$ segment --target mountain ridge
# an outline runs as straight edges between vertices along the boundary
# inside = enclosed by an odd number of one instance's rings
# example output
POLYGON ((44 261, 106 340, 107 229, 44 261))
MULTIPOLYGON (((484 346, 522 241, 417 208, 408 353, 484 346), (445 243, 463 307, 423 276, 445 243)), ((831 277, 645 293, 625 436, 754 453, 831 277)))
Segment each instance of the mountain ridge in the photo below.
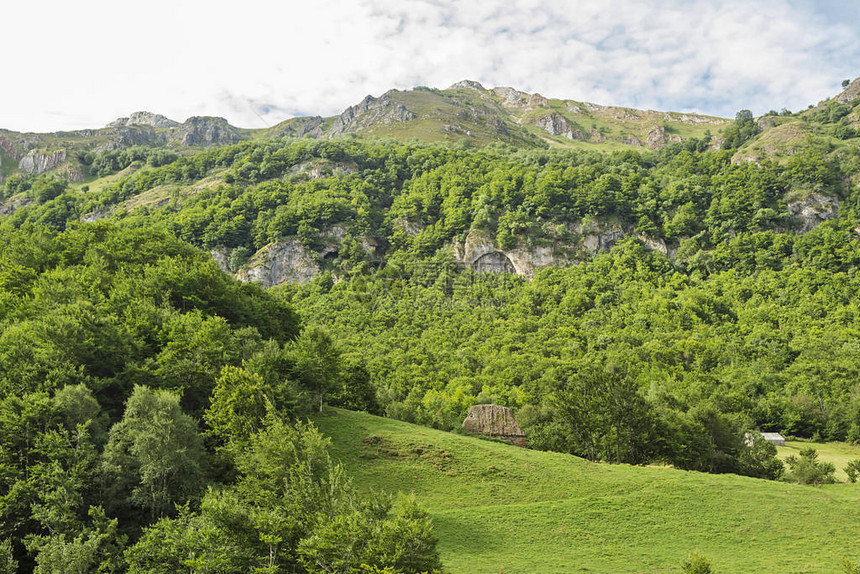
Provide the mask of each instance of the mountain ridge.
MULTIPOLYGON (((226 119, 214 116, 191 116, 181 123, 163 115, 146 111, 137 111, 108 123, 106 127, 45 133, 17 132, 0 128, 0 183, 14 173, 39 175, 48 172, 72 181, 83 182, 85 169, 78 157, 82 154, 125 149, 135 146, 172 148, 184 154, 199 148, 284 137, 392 139, 406 143, 439 143, 471 148, 496 143, 528 148, 582 148, 600 151, 655 150, 670 144, 699 140, 714 150, 723 146, 722 132, 733 124, 731 119, 695 113, 647 110, 567 99, 550 98, 504 86, 486 88, 477 81, 464 79, 443 90, 421 86, 408 90, 391 89, 379 96, 369 96, 335 116, 304 116, 291 118, 267 128, 251 129, 231 125, 226 119)), ((860 97, 860 77, 849 83, 841 93, 786 119, 773 111, 758 119, 759 133, 775 132, 774 142, 767 142, 759 149, 739 150, 734 161, 755 160, 781 153, 794 154, 807 138, 803 127, 795 121, 834 105, 846 105, 860 97)), ((860 127, 860 116, 848 116, 854 128, 860 127)))

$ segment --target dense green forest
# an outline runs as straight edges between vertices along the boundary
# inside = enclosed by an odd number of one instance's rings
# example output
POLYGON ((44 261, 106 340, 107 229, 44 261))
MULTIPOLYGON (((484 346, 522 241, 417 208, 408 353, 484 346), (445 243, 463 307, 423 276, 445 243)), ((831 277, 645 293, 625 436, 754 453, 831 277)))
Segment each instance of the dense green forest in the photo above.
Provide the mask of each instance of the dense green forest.
POLYGON ((412 498, 383 494, 361 497, 327 453, 326 439, 302 418, 329 403, 453 431, 474 403, 514 406, 532 447, 618 463, 667 463, 677 468, 778 479, 784 472, 772 446, 747 434, 756 429, 827 440, 860 441, 858 218, 860 148, 846 119, 855 109, 830 105, 798 118, 811 132, 801 150, 755 161, 737 161, 737 150, 756 142, 759 126, 743 112, 727 130, 720 150, 708 138, 672 143, 652 152, 590 152, 491 145, 479 150, 345 139, 325 141, 282 139, 247 142, 185 155, 147 147, 82 153, 89 179, 78 185, 48 175, 8 177, 0 195, 16 207, 0 219, 0 470, 0 569, 32 571, 227 572, 421 572, 440 568, 428 517, 412 498), (232 279, 206 251, 224 252, 230 272, 248 270, 261 248, 286 239, 297 239, 320 269, 313 281, 268 290, 232 279), (547 249, 567 264, 537 269, 533 280, 507 273, 479 273, 462 265, 453 249, 474 234, 485 234, 501 251, 547 249), (827 201, 838 205, 838 216, 808 226, 793 208, 827 201), (585 250, 586 230, 618 229, 611 249, 585 250))
POLYGON ((344 379, 362 386, 363 367, 342 362, 329 336, 312 328, 302 330, 293 309, 255 285, 242 284, 222 273, 207 255, 159 230, 124 229, 101 223, 75 226, 62 233, 28 225, 0 237, 0 531, 2 571, 69 572, 257 572, 353 570, 365 564, 368 571, 425 571, 439 566, 428 519, 412 498, 358 497, 342 469, 328 457, 327 440, 311 426, 292 422, 313 409, 323 387, 348 401, 350 395, 331 386, 344 379))

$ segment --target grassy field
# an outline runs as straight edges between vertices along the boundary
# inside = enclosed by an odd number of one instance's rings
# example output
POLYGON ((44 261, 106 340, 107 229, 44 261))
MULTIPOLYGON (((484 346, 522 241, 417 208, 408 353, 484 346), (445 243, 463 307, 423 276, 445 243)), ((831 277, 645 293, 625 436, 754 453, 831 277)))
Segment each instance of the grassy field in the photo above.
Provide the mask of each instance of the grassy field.
POLYGON ((727 475, 711 475, 660 468, 590 463, 568 455, 531 451, 494 441, 448 433, 368 415, 332 409, 314 420, 332 439, 332 454, 345 464, 359 488, 414 492, 433 516, 446 570, 467 573, 566 572, 679 572, 681 561, 696 548, 712 560, 717 572, 839 572, 842 559, 860 560, 860 484, 840 484, 823 487, 809 487, 727 475))
POLYGON ((777 447, 778 457, 784 459, 792 455, 798 456, 802 448, 812 447, 817 451, 819 456, 819 461, 833 463, 836 468, 835 476, 837 481, 847 482, 847 476, 843 470, 849 461, 856 459, 860 459, 860 445, 854 445, 847 443, 835 442, 825 443, 815 442, 804 440, 788 440, 785 447, 777 447))

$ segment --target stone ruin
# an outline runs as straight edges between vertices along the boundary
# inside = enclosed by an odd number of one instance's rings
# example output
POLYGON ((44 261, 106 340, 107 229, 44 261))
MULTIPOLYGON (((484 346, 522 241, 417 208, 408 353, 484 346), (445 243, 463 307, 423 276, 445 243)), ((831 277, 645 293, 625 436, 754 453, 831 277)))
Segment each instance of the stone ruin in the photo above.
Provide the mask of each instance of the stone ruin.
POLYGON ((526 447, 526 436, 515 420, 512 409, 500 405, 480 404, 471 407, 467 416, 462 424, 462 428, 468 432, 503 439, 517 446, 526 447))

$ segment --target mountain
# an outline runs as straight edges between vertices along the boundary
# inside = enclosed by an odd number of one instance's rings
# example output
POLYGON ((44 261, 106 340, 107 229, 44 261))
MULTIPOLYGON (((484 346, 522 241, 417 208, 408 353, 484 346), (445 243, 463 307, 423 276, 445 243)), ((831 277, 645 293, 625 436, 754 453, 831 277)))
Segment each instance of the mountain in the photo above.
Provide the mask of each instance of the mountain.
MULTIPOLYGON (((418 86, 410 91, 391 90, 378 97, 368 96, 336 117, 296 117, 265 129, 241 129, 218 117, 192 117, 181 123, 151 112, 137 112, 109 123, 105 128, 41 134, 14 132, 0 129, 0 181, 15 173, 52 173, 72 181, 84 181, 86 169, 80 158, 85 154, 109 150, 123 150, 135 146, 172 148, 184 153, 205 147, 276 138, 335 138, 349 135, 363 139, 391 139, 402 142, 443 143, 465 147, 479 147, 496 142, 523 148, 573 148, 606 151, 630 149, 651 151, 672 143, 702 140, 715 149, 723 144, 722 132, 733 124, 730 119, 690 113, 664 112, 603 105, 568 99, 551 99, 506 87, 484 88, 480 83, 464 79, 443 90, 418 86)), ((801 113, 782 115, 772 111, 758 120, 760 136, 737 151, 734 161, 757 160, 794 154, 811 139, 829 134, 809 124, 833 121, 832 109, 847 106, 860 94, 857 79, 840 94, 801 113)), ((860 118, 857 113, 847 115, 842 125, 858 127, 860 118)))
POLYGON ((855 569, 849 542, 857 539, 857 485, 829 483, 858 478, 860 430, 860 149, 858 84, 800 113, 739 111, 732 120, 604 107, 463 81, 444 91, 422 88, 367 98, 335 118, 297 118, 265 130, 241 130, 216 117, 182 121, 139 111, 98 130, 45 134, 3 132, 0 201, 0 563, 23 572, 62 571, 72 556, 79 571, 180 571, 190 567, 217 572, 280 571, 433 571, 439 564, 429 518, 436 523, 441 556, 450 571, 567 571, 571 569, 667 571, 698 547, 720 568, 763 571, 855 569), (451 433, 478 403, 513 408, 530 450, 451 433), (355 482, 329 460, 326 439, 302 422, 311 412, 355 482), (761 431, 814 440, 780 453, 761 431), (409 497, 369 496, 380 489, 413 491, 430 516, 409 497), (387 415, 385 419, 325 409, 326 405, 387 415), (807 448, 825 441, 832 456, 807 448))
POLYGON ((127 149, 133 146, 160 147, 189 150, 244 141, 287 137, 334 138, 352 134, 361 138, 389 138, 404 142, 446 143, 475 147, 498 141, 518 147, 580 147, 607 150, 631 148, 656 149, 668 143, 703 137, 709 130, 715 133, 731 122, 725 119, 686 113, 645 111, 570 100, 556 100, 506 87, 487 89, 474 81, 461 81, 444 90, 421 87, 405 91, 391 90, 379 97, 370 96, 335 117, 298 117, 265 129, 240 129, 217 117, 192 117, 181 123, 151 112, 138 112, 111 122, 105 128, 43 134, 23 133, 0 130, 0 180, 14 173, 53 173, 72 181, 83 181, 86 170, 80 159, 84 153, 127 149))

